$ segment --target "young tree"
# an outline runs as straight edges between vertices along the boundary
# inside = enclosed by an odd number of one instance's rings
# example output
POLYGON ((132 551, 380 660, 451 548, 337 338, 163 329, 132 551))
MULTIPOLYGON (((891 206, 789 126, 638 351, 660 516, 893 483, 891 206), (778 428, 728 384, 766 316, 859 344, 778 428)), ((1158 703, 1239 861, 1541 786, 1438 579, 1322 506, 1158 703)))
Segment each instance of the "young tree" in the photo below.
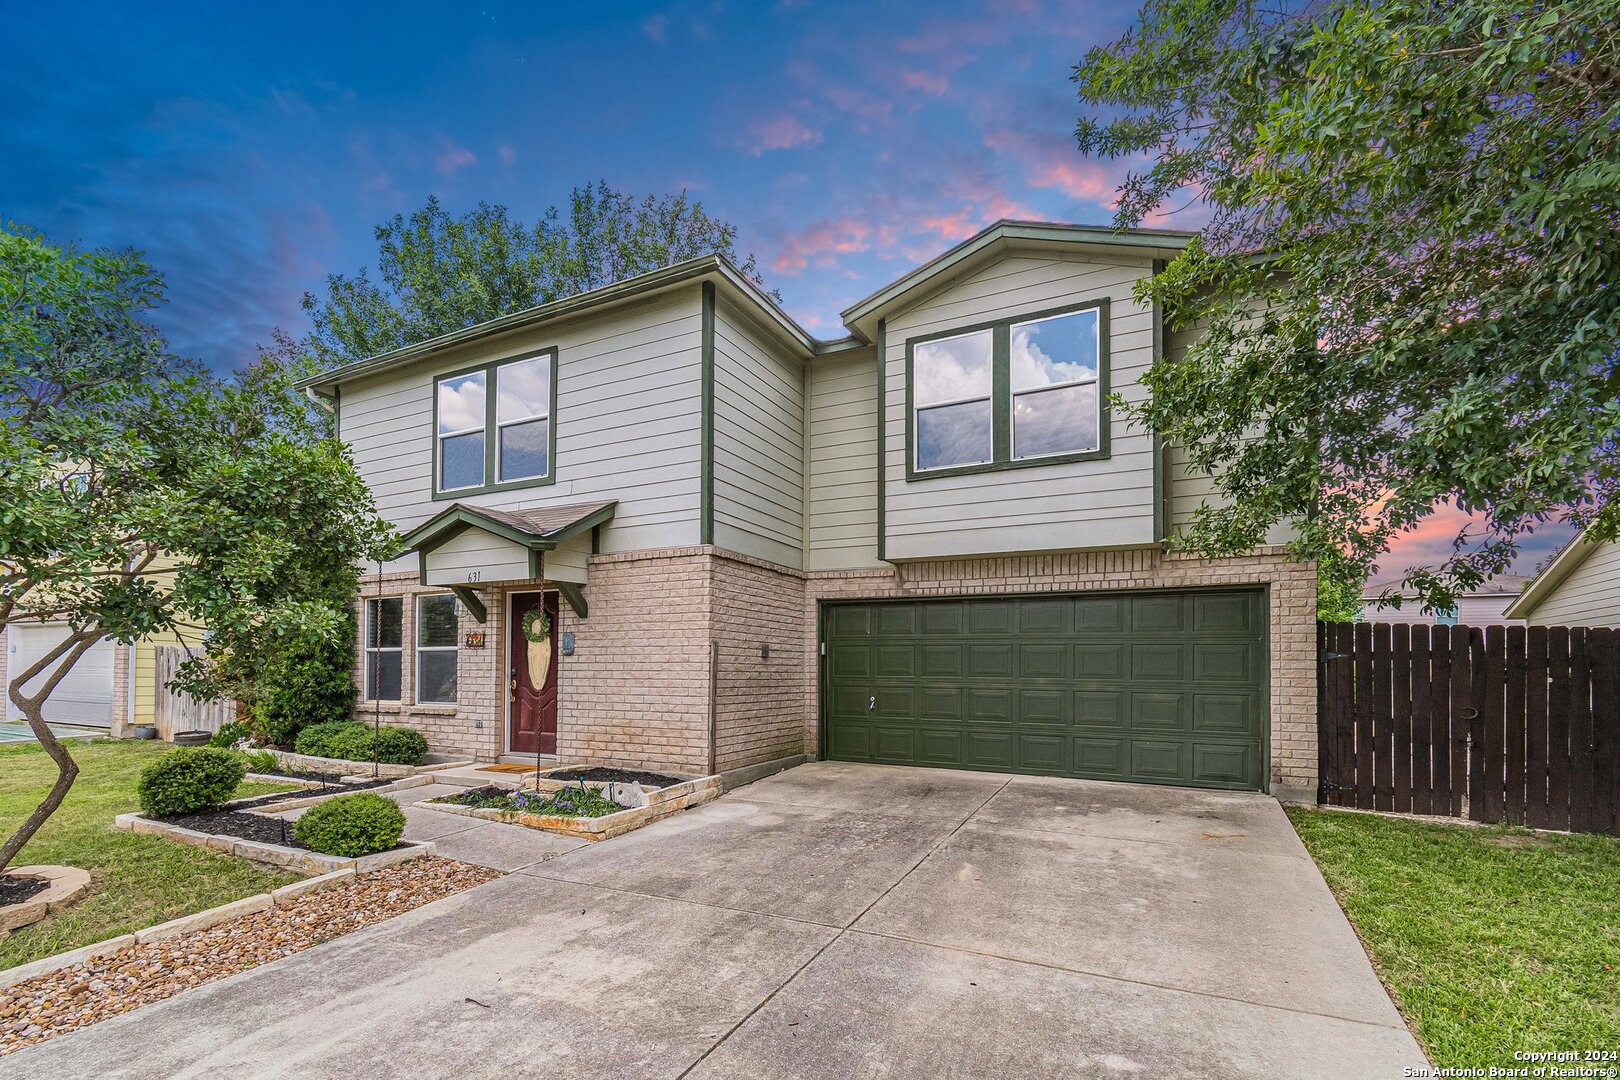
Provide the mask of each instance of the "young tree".
POLYGON ((77 775, 77 765, 42 717, 49 696, 91 647, 106 638, 126 643, 159 632, 206 625, 217 642, 337 625, 328 598, 343 579, 353 583, 357 562, 386 552, 391 532, 374 513, 369 492, 337 443, 307 435, 305 414, 280 373, 259 371, 227 383, 172 357, 145 314, 162 300, 162 281, 136 253, 78 252, 11 225, 0 230, 0 626, 47 619, 64 627, 63 641, 26 669, 8 671, 8 693, 60 771, 47 796, 0 848, 2 870, 61 803, 77 775))
POLYGON ((1191 193, 1209 212, 1203 234, 1143 289, 1179 324, 1208 326, 1183 362, 1157 366, 1147 378, 1152 397, 1133 416, 1187 448, 1194 466, 1217 473, 1225 505, 1199 514, 1185 542, 1211 556, 1242 551, 1283 519, 1297 525, 1296 552, 1359 584, 1395 536, 1428 517, 1443 498, 1480 515, 1484 525, 1462 531, 1442 565, 1414 570, 1405 581, 1431 610, 1510 566, 1524 532, 1559 516, 1615 536, 1620 513, 1610 500, 1620 474, 1620 263, 1620 42, 1612 0, 1557 0, 1530 6, 1499 0, 1336 0, 1281 7, 1242 0, 1151 0, 1127 36, 1090 52, 1074 74, 1087 114, 1076 129, 1081 151, 1109 158, 1152 158, 1122 186, 1117 221, 1127 226, 1191 193))
POLYGON ((600 182, 573 189, 566 218, 553 206, 532 226, 514 220, 505 206, 483 203, 458 219, 448 214, 434 197, 407 217, 399 214, 374 230, 379 246, 376 281, 365 267, 351 276, 329 275, 324 299, 305 293, 302 303, 314 327, 303 343, 304 352, 322 369, 373 355, 703 255, 724 254, 757 283, 756 257, 738 258, 735 225, 711 216, 685 193, 638 199, 600 182))

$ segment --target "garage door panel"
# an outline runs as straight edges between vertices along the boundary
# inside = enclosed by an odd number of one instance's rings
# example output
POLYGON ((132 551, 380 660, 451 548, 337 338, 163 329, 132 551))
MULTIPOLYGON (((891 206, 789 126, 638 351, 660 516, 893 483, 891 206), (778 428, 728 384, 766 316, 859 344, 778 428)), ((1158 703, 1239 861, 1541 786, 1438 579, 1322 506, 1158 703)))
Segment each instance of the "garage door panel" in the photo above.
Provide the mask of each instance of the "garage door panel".
POLYGON ((1263 787, 1266 656, 1264 601, 1257 590, 1178 591, 1008 598, 980 597, 848 605, 869 612, 865 618, 825 618, 829 639, 826 693, 829 755, 848 759, 1242 789, 1263 787))
POLYGON ((1069 694, 1062 690, 1025 689, 1018 692, 1018 719, 1021 724, 1054 725, 1065 727, 1070 726, 1069 705, 1069 694))
POLYGON ((1000 689, 973 689, 968 692, 969 700, 969 719, 976 723, 992 723, 1009 724, 1013 722, 1012 694, 1010 690, 1000 689))
MULTIPOLYGON (((112 725, 115 642, 103 638, 85 651, 53 689, 43 708, 43 717, 50 723, 106 728, 112 725)), ((7 627, 5 639, 9 673, 19 676, 61 645, 71 630, 59 624, 22 624, 7 627)), ((24 685, 25 692, 37 692, 56 670, 54 663, 24 685)), ((10 720, 24 719, 23 714, 6 693, 4 716, 10 720)))
POLYGON ((967 657, 967 676, 974 678, 992 678, 1007 679, 1013 677, 1013 647, 1009 644, 970 644, 966 647, 967 657))
POLYGON ((1193 695, 1192 708, 1192 731, 1201 734, 1244 734, 1250 730, 1252 717, 1258 712, 1259 704, 1254 694, 1207 693, 1199 692, 1193 695))
POLYGON ((903 645, 879 645, 874 648, 873 666, 874 674, 882 678, 895 677, 911 678, 918 674, 916 647, 909 644, 903 645))
POLYGON ((1023 679, 1044 679, 1065 680, 1070 677, 1069 659, 1070 651, 1067 645, 1059 642, 1036 644, 1021 644, 1017 646, 1018 676, 1023 679))
POLYGON ((1131 645, 1131 676, 1137 680, 1164 681, 1182 681, 1187 680, 1191 667, 1188 655, 1188 645, 1181 643, 1144 643, 1131 645))
POLYGON ((1075 772, 1101 778, 1124 778, 1127 774, 1125 740, 1116 738, 1075 737, 1071 740, 1073 768, 1075 772))
POLYGON ((1073 692, 1075 725, 1090 728, 1103 728, 1122 731, 1130 728, 1126 706, 1126 694, 1122 691, 1096 691, 1087 690, 1073 692))
POLYGON ((966 767, 997 770, 1011 770, 1014 766, 1013 737, 1010 732, 969 731, 964 742, 965 754, 962 764, 966 767))
POLYGON ((872 631, 872 620, 876 609, 869 607, 847 606, 830 608, 824 623, 830 639, 848 639, 869 635, 872 631))
POLYGON ((1194 743, 1192 747, 1192 775, 1194 779, 1207 783, 1240 784, 1250 773, 1253 767, 1254 747, 1238 744, 1216 743, 1194 743))
POLYGON ((1132 697, 1132 729, 1158 732, 1191 730, 1189 711, 1186 706, 1185 695, 1174 692, 1133 692, 1132 697))
POLYGON ((1072 605, 1064 600, 1055 599, 1051 600, 1028 600, 1017 602, 1017 632, 1021 635, 1059 636, 1070 632, 1069 616, 1072 605))
POLYGON ((1020 733, 1017 739, 1018 759, 1015 766, 1019 771, 1042 774, 1062 774, 1068 772, 1068 749, 1069 737, 1062 735, 1047 735, 1020 733))
POLYGON ((1074 673, 1076 678, 1118 679, 1125 674, 1125 660, 1126 646, 1119 643, 1105 644, 1082 644, 1074 646, 1074 673))

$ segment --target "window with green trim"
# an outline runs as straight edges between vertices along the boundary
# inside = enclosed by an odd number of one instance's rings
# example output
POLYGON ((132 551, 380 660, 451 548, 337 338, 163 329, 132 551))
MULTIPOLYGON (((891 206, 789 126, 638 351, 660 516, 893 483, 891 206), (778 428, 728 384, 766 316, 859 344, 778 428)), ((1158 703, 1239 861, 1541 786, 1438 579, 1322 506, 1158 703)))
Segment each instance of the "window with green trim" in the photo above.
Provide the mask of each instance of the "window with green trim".
POLYGON ((522 486, 550 481, 553 466, 556 351, 548 351, 539 355, 491 364, 477 370, 441 377, 434 382, 436 493, 460 493, 507 486, 522 486))
POLYGON ((1107 304, 1099 302, 1072 309, 998 322, 908 342, 912 471, 918 474, 972 470, 1101 455, 1105 451, 1106 340, 1107 304))

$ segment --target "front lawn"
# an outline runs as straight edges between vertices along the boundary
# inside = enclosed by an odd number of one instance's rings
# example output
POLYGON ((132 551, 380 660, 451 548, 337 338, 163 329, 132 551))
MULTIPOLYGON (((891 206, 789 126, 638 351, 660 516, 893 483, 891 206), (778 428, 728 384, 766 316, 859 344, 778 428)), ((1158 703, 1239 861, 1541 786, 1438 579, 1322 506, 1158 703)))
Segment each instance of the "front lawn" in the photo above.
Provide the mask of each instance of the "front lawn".
MULTIPOLYGON (((98 740, 72 743, 69 748, 82 769, 64 803, 12 864, 63 864, 90 870, 93 888, 85 897, 44 921, 0 939, 0 970, 271 889, 298 879, 296 875, 157 837, 114 829, 114 816, 139 809, 135 786, 142 766, 170 747, 154 742, 98 740)), ((44 796, 56 775, 56 766, 36 744, 0 747, 0 827, 9 830, 22 822, 44 796)), ((238 797, 280 790, 286 785, 246 781, 237 790, 238 797)))
POLYGON ((1518 829, 1447 825, 1292 806, 1288 815, 1359 933, 1380 974, 1436 1064, 1443 1067, 1524 1065, 1512 1059, 1516 1051, 1620 1051, 1620 840, 1601 836, 1544 834, 1518 829))

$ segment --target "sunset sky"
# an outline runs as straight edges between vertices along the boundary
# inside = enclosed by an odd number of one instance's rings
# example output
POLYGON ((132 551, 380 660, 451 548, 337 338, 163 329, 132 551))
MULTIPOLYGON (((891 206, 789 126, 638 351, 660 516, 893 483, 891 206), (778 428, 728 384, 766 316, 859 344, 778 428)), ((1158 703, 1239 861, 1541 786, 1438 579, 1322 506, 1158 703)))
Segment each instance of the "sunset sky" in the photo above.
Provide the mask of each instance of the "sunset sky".
MULTIPOLYGON (((178 351, 225 370, 240 365, 276 326, 304 329, 298 298, 331 274, 375 262, 374 225, 437 194, 453 214, 484 200, 505 204, 526 221, 596 177, 637 194, 685 189, 734 223, 788 309, 813 334, 839 336, 838 310, 1001 216, 1103 223, 1122 168, 1081 159, 1071 137, 1078 110, 1068 75, 1087 47, 1116 37, 1134 15, 1133 5, 1069 0, 879 4, 817 0, 673 3, 395 5, 23 4, 8 0, 7 34, 0 44, 0 94, 9 106, 0 138, 0 216, 88 246, 138 246, 167 277, 171 302, 157 317, 178 351)), ((1197 208, 1154 223, 1196 229, 1197 208)), ((1559 530, 1519 569, 1525 572, 1566 536, 1559 530)), ((1403 569, 1404 548, 1383 569, 1403 569)))

